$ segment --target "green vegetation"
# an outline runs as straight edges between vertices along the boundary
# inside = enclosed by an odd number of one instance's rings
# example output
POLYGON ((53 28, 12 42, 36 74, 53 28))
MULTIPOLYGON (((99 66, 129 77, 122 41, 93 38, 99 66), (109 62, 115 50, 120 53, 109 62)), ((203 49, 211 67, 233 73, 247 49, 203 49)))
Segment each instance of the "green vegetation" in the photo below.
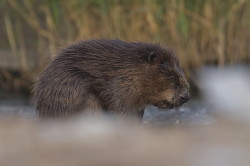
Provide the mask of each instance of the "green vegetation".
MULTIPOLYGON (((101 0, 45 0, 41 1, 37 0, 5 0, 0 2, 0 22, 3 26, 0 27, 0 49, 10 49, 21 62, 21 78, 17 79, 32 80, 47 62, 49 58, 53 57, 58 49, 73 41, 84 39, 97 38, 119 38, 123 40, 130 41, 138 40, 152 42, 159 42, 163 44, 174 48, 187 72, 191 69, 199 67, 205 64, 216 64, 220 66, 227 64, 242 62, 249 62, 250 58, 250 0, 229 0, 225 1, 209 0, 101 0)), ((0 85, 7 82, 6 72, 0 70, 0 85)))

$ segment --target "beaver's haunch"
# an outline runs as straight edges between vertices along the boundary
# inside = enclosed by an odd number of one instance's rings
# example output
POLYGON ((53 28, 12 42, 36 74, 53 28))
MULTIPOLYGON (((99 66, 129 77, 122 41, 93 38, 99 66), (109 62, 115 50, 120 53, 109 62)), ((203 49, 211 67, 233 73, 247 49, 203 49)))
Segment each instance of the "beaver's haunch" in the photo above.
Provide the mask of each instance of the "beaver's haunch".
POLYGON ((104 110, 111 113, 116 113, 124 115, 137 114, 149 104, 155 105, 161 108, 171 108, 181 105, 189 99, 189 86, 182 70, 179 65, 178 59, 170 49, 164 48, 156 44, 151 44, 140 42, 126 42, 119 40, 110 40, 100 39, 94 40, 82 41, 69 46, 62 50, 59 54, 48 66, 37 81, 34 90, 34 99, 38 113, 41 117, 58 117, 71 115, 77 113, 89 111, 93 112, 104 110))

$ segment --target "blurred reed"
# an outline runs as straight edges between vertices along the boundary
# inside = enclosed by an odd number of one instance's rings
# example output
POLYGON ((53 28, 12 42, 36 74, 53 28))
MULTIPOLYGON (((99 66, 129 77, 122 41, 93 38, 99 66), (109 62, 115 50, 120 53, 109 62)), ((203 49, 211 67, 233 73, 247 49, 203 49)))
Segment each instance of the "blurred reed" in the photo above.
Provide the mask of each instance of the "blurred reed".
POLYGON ((120 0, 54 0, 46 0, 42 1, 36 0, 5 0, 0 3, 1 14, 0 18, 4 20, 3 25, 0 29, 1 34, 0 43, 4 43, 8 41, 4 46, 12 50, 12 52, 21 63, 21 71, 23 78, 33 81, 38 72, 42 70, 48 59, 52 58, 60 47, 64 47, 67 43, 78 40, 94 38, 117 38, 128 41, 140 40, 150 42, 159 42, 175 49, 187 74, 193 69, 197 68, 205 64, 215 64, 222 67, 226 64, 231 64, 241 62, 249 62, 250 58, 250 0, 230 0, 226 1, 206 0, 201 1, 199 0, 170 0, 166 1, 162 0, 128 0, 124 1, 120 0))

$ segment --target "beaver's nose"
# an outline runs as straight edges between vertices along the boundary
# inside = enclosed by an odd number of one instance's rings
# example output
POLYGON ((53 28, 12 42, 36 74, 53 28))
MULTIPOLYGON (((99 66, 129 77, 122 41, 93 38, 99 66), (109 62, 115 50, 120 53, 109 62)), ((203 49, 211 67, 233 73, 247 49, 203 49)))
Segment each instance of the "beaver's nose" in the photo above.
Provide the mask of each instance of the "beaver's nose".
POLYGON ((186 91, 180 95, 180 100, 184 103, 190 99, 190 95, 188 91, 186 91))

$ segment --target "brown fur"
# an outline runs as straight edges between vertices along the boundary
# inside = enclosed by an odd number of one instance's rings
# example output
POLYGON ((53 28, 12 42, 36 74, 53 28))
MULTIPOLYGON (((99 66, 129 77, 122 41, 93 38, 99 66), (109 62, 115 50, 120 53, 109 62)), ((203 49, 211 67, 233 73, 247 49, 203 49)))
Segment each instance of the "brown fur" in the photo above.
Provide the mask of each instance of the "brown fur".
POLYGON ((152 104, 162 108, 171 108, 182 104, 187 101, 189 97, 188 90, 189 86, 181 69, 178 61, 172 50, 164 48, 159 45, 140 42, 126 42, 118 40, 110 40, 101 39, 97 40, 82 41, 69 46, 62 50, 59 54, 48 66, 37 81, 34 90, 34 100, 36 104, 39 115, 43 117, 50 117, 67 116, 71 114, 83 112, 87 110, 96 111, 105 111, 113 113, 118 113, 122 115, 138 114, 142 110, 148 105, 152 104), (180 97, 184 95, 185 99, 180 97))

